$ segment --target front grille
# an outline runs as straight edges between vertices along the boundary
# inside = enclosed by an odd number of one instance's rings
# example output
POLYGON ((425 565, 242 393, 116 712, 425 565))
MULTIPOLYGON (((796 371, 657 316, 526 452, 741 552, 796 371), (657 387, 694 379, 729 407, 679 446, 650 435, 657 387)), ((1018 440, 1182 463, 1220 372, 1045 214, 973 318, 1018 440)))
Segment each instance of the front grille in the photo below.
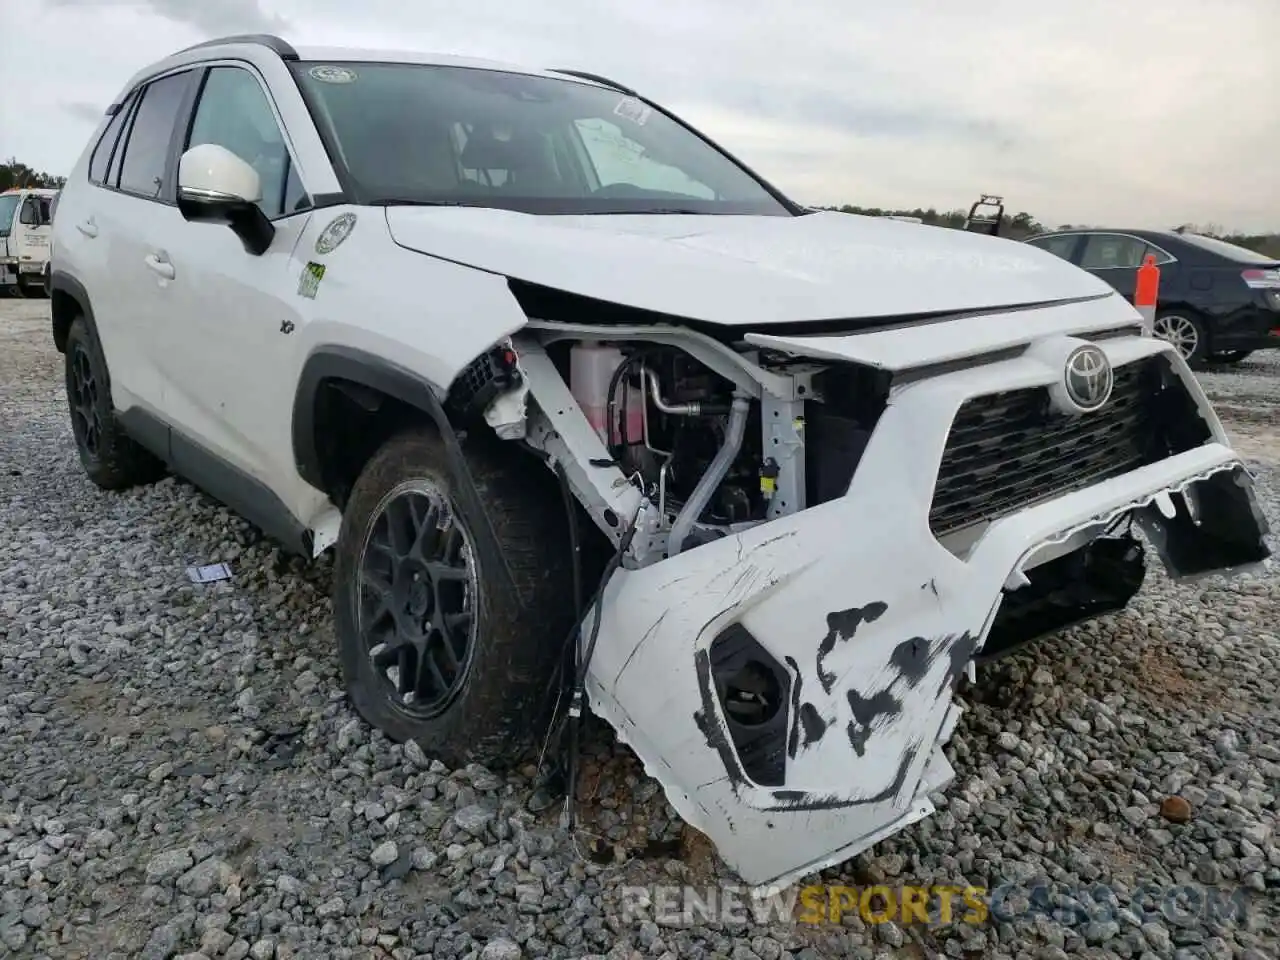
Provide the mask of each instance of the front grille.
MULTIPOLYGON (((940 467, 930 514, 930 527, 938 537, 982 521, 990 521, 1035 503, 1112 478, 1179 451, 1171 450, 1166 411, 1173 407, 1171 392, 1181 401, 1176 407, 1186 412, 1189 398, 1180 381, 1166 373, 1165 361, 1158 357, 1115 368, 1113 397, 1100 412, 1075 416, 1060 415, 1051 409, 1047 387, 1021 389, 969 399, 962 405, 952 425, 940 467)), ((1197 431, 1194 442, 1203 442, 1208 434, 1197 431)), ((1187 447, 1195 444, 1179 442, 1172 446, 1187 447)))

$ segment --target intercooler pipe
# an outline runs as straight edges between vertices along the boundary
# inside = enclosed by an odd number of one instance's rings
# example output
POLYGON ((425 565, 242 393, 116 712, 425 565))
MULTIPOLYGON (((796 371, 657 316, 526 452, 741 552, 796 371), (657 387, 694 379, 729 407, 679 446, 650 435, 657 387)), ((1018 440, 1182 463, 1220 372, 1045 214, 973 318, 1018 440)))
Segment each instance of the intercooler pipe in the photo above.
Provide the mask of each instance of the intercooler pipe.
POLYGON ((715 457, 675 519, 668 537, 667 552, 669 557, 681 552, 686 539, 740 452, 745 432, 750 404, 746 396, 735 394, 730 411, 728 426, 724 442, 715 457))

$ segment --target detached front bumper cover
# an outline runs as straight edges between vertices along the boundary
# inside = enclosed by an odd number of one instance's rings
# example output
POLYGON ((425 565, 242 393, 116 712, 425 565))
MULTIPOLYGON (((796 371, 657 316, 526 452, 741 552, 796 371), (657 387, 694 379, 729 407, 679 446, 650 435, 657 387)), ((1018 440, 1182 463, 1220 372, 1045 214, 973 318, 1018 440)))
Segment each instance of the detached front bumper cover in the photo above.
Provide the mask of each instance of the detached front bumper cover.
POLYGON ((610 585, 587 687, 594 708, 638 754, 683 818, 711 838, 724 860, 752 886, 783 884, 854 855, 933 812, 928 796, 955 778, 943 751, 960 714, 951 697, 955 682, 987 639, 1007 584, 1018 583, 1036 556, 1131 514, 1146 531, 1173 576, 1194 576, 1249 567, 1267 559, 1266 524, 1254 498, 1251 477, 1229 448, 1216 441, 993 522, 962 560, 931 536, 919 488, 887 481, 910 465, 908 448, 885 439, 912 422, 909 404, 902 404, 872 440, 848 495, 640 569, 619 572, 610 585), (725 701, 726 677, 745 696, 725 701))

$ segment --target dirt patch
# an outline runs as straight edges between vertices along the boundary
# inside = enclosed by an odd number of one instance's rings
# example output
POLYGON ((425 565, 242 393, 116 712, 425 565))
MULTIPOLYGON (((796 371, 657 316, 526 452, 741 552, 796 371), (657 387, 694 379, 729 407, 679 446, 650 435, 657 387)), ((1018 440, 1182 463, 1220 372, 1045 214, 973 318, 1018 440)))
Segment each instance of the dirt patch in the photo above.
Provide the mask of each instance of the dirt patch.
POLYGON ((120 736, 128 737, 145 732, 151 737, 168 733, 204 730, 214 724, 212 714, 200 707, 180 709, 159 706, 155 709, 131 714, 129 702, 113 685, 92 680, 83 680, 75 682, 60 699, 61 704, 83 730, 92 735, 109 738, 120 736))
POLYGON ((1144 692, 1157 697, 1173 697, 1182 698, 1198 693, 1198 688, 1183 673, 1178 665, 1160 651, 1148 649, 1141 653, 1137 677, 1140 687, 1144 692))

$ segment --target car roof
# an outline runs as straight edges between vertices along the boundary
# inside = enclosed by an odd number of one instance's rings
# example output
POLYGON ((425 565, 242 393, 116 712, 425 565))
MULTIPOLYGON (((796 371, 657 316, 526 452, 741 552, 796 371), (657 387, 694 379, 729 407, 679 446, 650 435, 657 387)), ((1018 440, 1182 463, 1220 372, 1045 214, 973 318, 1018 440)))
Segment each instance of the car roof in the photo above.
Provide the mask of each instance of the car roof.
POLYGON ((330 63, 355 62, 394 63, 484 69, 581 83, 626 93, 632 92, 603 77, 559 68, 541 68, 498 60, 444 53, 384 48, 369 48, 338 46, 305 46, 296 48, 280 38, 269 35, 237 35, 213 39, 178 51, 141 69, 131 77, 121 96, 153 77, 178 68, 225 57, 240 57, 251 61, 271 57, 297 61, 330 63))
POLYGON ((1145 239, 1177 240, 1180 235, 1175 231, 1140 228, 1110 227, 1090 226, 1088 227, 1075 227, 1046 231, 1030 239, 1048 236, 1081 234, 1086 233, 1102 233, 1134 236, 1145 239))
POLYGON ((323 46, 305 46, 296 48, 301 61, 344 62, 404 63, 422 65, 462 67, 496 70, 538 76, 565 78, 553 71, 505 61, 435 52, 387 49, 323 46))

